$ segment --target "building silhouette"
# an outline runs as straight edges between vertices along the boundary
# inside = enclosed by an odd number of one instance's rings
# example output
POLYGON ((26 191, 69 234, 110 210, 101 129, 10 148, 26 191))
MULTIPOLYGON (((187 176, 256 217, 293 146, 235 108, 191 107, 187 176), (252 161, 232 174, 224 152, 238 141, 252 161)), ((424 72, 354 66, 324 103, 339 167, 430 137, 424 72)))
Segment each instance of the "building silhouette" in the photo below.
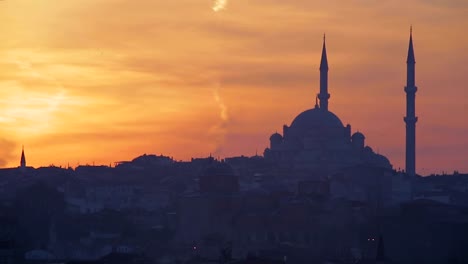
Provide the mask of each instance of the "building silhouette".
POLYGON ((403 119, 406 124, 406 171, 409 175, 414 176, 416 172, 415 171, 415 147, 416 143, 415 126, 418 119, 415 114, 415 97, 417 90, 415 83, 415 60, 412 37, 412 28, 410 31, 410 36, 408 52, 407 61, 407 84, 405 88, 407 102, 406 117, 403 119))
POLYGON ((278 167, 289 174, 306 175, 317 174, 321 176, 325 176, 330 175, 344 168, 364 164, 377 167, 392 168, 392 166, 387 158, 374 152, 369 146, 365 146, 365 137, 362 133, 358 132, 351 134, 351 127, 348 123, 345 127, 342 122, 334 113, 329 110, 329 101, 330 95, 328 91, 328 62, 325 38, 324 36, 320 66, 320 93, 315 97, 316 102, 315 107, 299 114, 293 121, 290 126, 283 125, 283 135, 276 133, 270 137, 270 147, 264 150, 264 155, 265 159, 278 165, 278 167))

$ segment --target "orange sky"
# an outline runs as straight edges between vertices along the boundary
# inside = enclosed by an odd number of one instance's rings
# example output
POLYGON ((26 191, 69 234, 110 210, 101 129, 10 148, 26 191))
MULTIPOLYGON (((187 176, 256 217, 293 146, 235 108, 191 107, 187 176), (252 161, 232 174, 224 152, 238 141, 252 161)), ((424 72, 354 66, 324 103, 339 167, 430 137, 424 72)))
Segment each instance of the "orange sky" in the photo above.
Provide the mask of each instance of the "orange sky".
POLYGON ((468 51, 468 2, 464 0, 379 1, 375 0, 229 0, 225 9, 213 10, 214 0, 88 0, 70 1, 0 0, 0 162, 0 166, 18 166, 21 146, 25 145, 28 165, 35 166, 49 165, 108 164, 115 161, 131 159, 143 153, 167 154, 177 159, 206 156, 211 152, 220 157, 261 153, 268 144, 269 135, 289 124, 298 113, 314 105, 314 96, 318 91, 319 64, 323 32, 327 33, 328 58, 330 66, 329 76, 330 108, 342 121, 365 134, 367 144, 390 159, 395 168, 404 167, 404 132, 406 60, 409 26, 413 23, 417 74, 417 170, 421 174, 457 170, 468 173, 468 51))

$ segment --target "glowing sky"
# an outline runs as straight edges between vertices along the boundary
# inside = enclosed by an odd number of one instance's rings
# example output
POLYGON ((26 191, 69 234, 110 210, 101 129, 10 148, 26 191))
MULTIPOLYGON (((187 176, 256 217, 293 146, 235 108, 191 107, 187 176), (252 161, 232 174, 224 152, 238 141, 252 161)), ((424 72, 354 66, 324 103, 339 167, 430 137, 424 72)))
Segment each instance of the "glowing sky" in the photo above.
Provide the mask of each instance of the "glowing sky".
POLYGON ((405 65, 408 43, 409 25, 413 24, 417 77, 417 170, 421 174, 453 170, 468 171, 468 34, 468 0, 379 1, 375 0, 232 0, 224 10, 226 1, 198 0, 91 0, 69 1, 6 0, 0 2, 0 166, 18 166, 20 157, 21 145, 25 144, 27 163, 33 166, 49 165, 106 164, 116 161, 130 159, 144 153, 166 154, 181 160, 213 154, 220 157, 261 153, 268 144, 269 135, 282 129, 283 124, 289 124, 298 113, 315 105, 314 96, 318 91, 319 64, 323 32, 327 33, 329 72, 330 110, 339 116, 344 124, 350 123, 353 131, 359 130, 366 135, 366 143, 389 158, 396 168, 404 166, 405 65))
POLYGON ((213 11, 218 12, 226 8, 227 2, 227 0, 215 0, 214 3, 213 8, 212 6, 213 11))

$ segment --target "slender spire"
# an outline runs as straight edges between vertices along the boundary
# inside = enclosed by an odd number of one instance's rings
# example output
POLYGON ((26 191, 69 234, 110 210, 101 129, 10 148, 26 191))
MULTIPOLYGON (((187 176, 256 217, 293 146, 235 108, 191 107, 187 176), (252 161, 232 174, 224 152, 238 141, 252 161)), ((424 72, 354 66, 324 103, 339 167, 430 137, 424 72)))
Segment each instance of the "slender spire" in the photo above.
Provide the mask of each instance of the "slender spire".
POLYGON ((416 115, 416 108, 415 101, 416 93, 418 89, 415 84, 415 60, 413 44, 412 35, 412 28, 411 26, 407 62, 407 82, 405 87, 406 97, 406 115, 404 119, 406 126, 406 173, 412 176, 416 175, 416 135, 415 131, 418 118, 416 115))
POLYGON ((412 25, 410 28, 410 35, 409 46, 408 50, 407 63, 415 63, 415 59, 413 46, 412 33, 412 25))
POLYGON ((320 92, 318 96, 320 100, 320 109, 325 110, 323 111, 328 111, 328 99, 330 98, 330 94, 328 92, 328 64, 326 48, 326 44, 325 33, 323 39, 323 44, 321 60, 320 67, 320 92))
POLYGON ((326 44, 326 37, 324 33, 323 40, 323 45, 321 59, 320 70, 327 70, 328 72, 328 63, 327 59, 326 44))
POLYGON ((24 144, 22 147, 22 151, 20 165, 23 169, 24 168, 26 167, 26 161, 24 151, 24 144))

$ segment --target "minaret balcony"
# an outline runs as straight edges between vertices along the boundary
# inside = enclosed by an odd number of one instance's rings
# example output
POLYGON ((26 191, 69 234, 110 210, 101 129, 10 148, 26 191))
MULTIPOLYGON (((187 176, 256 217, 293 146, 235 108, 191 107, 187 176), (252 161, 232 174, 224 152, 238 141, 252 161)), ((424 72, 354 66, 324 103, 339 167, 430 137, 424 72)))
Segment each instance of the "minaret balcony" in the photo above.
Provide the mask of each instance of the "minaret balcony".
POLYGON ((407 124, 414 124, 418 121, 418 117, 404 117, 404 122, 407 124))
POLYGON ((329 99, 330 98, 330 94, 329 93, 323 94, 325 93, 319 93, 318 98, 322 100, 325 99, 329 99))
POLYGON ((407 93, 416 93, 417 91, 417 87, 415 86, 409 86, 411 87, 405 86, 404 91, 407 93))

